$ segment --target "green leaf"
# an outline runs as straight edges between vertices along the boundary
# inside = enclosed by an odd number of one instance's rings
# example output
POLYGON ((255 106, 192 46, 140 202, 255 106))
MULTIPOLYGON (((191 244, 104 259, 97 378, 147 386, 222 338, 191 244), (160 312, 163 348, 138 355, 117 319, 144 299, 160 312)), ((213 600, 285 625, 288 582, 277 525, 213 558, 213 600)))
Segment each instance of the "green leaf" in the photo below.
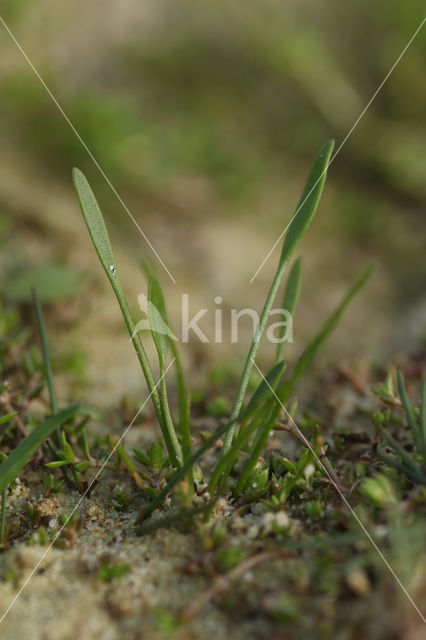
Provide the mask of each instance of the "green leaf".
POLYGON ((129 564, 125 564, 109 565, 105 564, 99 568, 98 573, 98 577, 105 582, 109 582, 115 579, 120 578, 132 570, 129 564))
MULTIPOLYGON (((267 296, 252 343, 249 350, 229 419, 233 420, 240 412, 255 358, 259 347, 260 341, 266 326, 273 303, 289 260, 298 242, 309 225, 315 213, 321 194, 329 161, 334 145, 334 141, 329 141, 322 149, 315 160, 307 181, 302 197, 291 222, 284 240, 283 247, 277 270, 267 296)), ((235 428, 231 428, 226 435, 221 455, 226 455, 231 447, 235 428)))
POLYGON ((303 262, 300 256, 293 264, 288 277, 284 294, 282 308, 287 310, 291 313, 293 313, 299 298, 302 274, 302 268, 303 262))
MULTIPOLYGON (((171 346, 172 354, 175 360, 176 380, 179 405, 179 427, 182 443, 182 449, 184 460, 186 460, 191 456, 192 450, 192 444, 190 426, 190 415, 191 397, 186 384, 184 372, 176 342, 171 340, 171 346)), ((188 486, 193 487, 193 479, 192 470, 190 470, 188 476, 188 486)))
POLYGON ((163 463, 163 456, 161 447, 156 441, 151 445, 150 452, 150 463, 152 468, 159 470, 161 470, 163 463))
POLYGON ((300 455, 296 466, 296 472, 297 476, 300 476, 304 470, 307 465, 314 459, 312 453, 309 448, 305 448, 300 455))
POLYGON ((227 548, 220 548, 215 552, 214 559, 220 571, 224 573, 228 571, 234 567, 242 561, 246 555, 244 550, 240 547, 231 547, 227 548))
POLYGON ((361 485, 360 492, 374 504, 380 508, 397 504, 397 498, 395 494, 394 488, 390 479, 381 473, 378 473, 373 477, 365 479, 361 485))
MULTIPOLYGON (((282 309, 293 315, 298 301, 300 292, 302 275, 302 258, 298 258, 293 264, 287 279, 286 285, 283 298, 282 309)), ((285 347, 285 343, 283 340, 277 344, 276 358, 276 362, 282 361, 285 347)), ((284 332, 287 327, 281 326, 280 339, 284 338, 284 332)))
POLYGON ((51 469, 58 468, 68 465, 68 461, 66 460, 56 460, 58 461, 53 461, 45 464, 46 467, 51 469))
MULTIPOLYGON (((262 414, 261 412, 263 400, 273 393, 286 367, 286 362, 280 362, 273 366, 272 368, 261 381, 252 396, 244 412, 244 417, 251 417, 251 422, 247 426, 242 425, 238 434, 230 449, 226 455, 222 456, 212 473, 209 483, 209 491, 212 496, 220 479, 223 484, 228 477, 233 465, 237 458, 239 452, 247 443, 259 423, 259 419, 262 414)), ((247 472, 248 473, 252 467, 250 467, 247 472)))
POLYGON ((134 448, 133 447, 133 452, 137 460, 141 463, 149 467, 151 466, 151 461, 149 456, 144 452, 138 449, 134 448))
POLYGON ((148 293, 148 314, 149 322, 153 337, 160 361, 164 365, 166 361, 170 344, 168 332, 169 332, 166 310, 163 293, 157 280, 152 275, 149 280, 148 293))
POLYGON ((72 174, 73 182, 77 192, 83 216, 96 251, 100 261, 114 289, 118 286, 121 288, 118 278, 117 270, 113 253, 107 229, 103 217, 96 199, 87 180, 82 172, 77 168, 73 168, 72 174))
POLYGON ((296 364, 293 372, 291 378, 293 385, 306 369, 321 346, 337 324, 341 316, 351 300, 364 285, 370 276, 373 270, 373 265, 368 265, 355 280, 337 307, 306 347, 296 364))
POLYGON ((77 406, 73 406, 60 411, 55 415, 50 417, 31 431, 10 454, 6 460, 0 464, 0 493, 14 480, 25 465, 32 457, 44 440, 50 436, 53 431, 72 418, 76 414, 77 406))
POLYGON ((69 463, 73 463, 75 459, 74 453, 69 443, 65 442, 64 445, 63 449, 63 453, 65 458, 69 463))
POLYGON ((274 389, 278 383, 286 367, 286 362, 277 362, 268 372, 264 378, 263 378, 250 399, 244 412, 244 414, 249 416, 251 414, 255 407, 260 405, 264 398, 272 393, 271 389, 274 389))
POLYGON ((402 373, 398 368, 397 375, 397 379, 398 389, 400 397, 404 410, 409 428, 411 430, 414 442, 420 450, 421 446, 420 438, 420 434, 416 424, 413 412, 409 398, 406 389, 402 373))
MULTIPOLYGON (((295 385, 298 379, 306 369, 319 349, 336 325, 346 307, 354 296, 365 283, 372 271, 372 267, 370 264, 356 279, 338 306, 311 341, 306 348, 297 362, 289 380, 285 380, 277 389, 276 394, 279 398, 281 403, 285 405, 292 392, 295 385)), ((265 423, 261 425, 252 445, 250 458, 246 462, 238 482, 236 493, 240 494, 245 485, 249 471, 255 465, 257 460, 267 441, 270 430, 274 428, 275 422, 278 416, 280 407, 277 405, 274 412, 273 410, 270 417, 265 423)))
POLYGON ((118 457, 130 473, 133 474, 136 470, 136 468, 132 460, 124 448, 121 444, 116 444, 115 446, 115 450, 118 457))
POLYGON ((388 466, 395 469, 401 473, 406 475, 413 480, 422 484, 426 485, 426 477, 421 473, 420 466, 415 470, 404 465, 394 456, 386 454, 379 445, 377 448, 377 453, 380 459, 388 466))
POLYGON ((175 440, 171 439, 170 426, 166 422, 158 391, 146 353, 140 340, 120 282, 110 241, 103 217, 98 204, 88 182, 82 172, 78 168, 73 168, 73 181, 76 189, 84 219, 97 254, 114 291, 130 336, 146 380, 166 445, 171 458, 176 461, 179 457, 178 447, 175 440))
POLYGON ((173 337, 168 326, 164 298, 159 283, 155 278, 151 276, 149 281, 148 294, 148 315, 150 326, 159 357, 161 378, 160 385, 160 400, 165 429, 164 438, 173 466, 180 466, 182 459, 182 454, 181 447, 176 435, 169 407, 165 374, 165 366, 168 350, 170 345, 169 340, 169 335, 173 337))
POLYGON ((387 430, 383 428, 379 425, 379 428, 382 434, 394 450, 400 457, 405 464, 410 468, 414 470, 417 470, 417 465, 414 459, 393 437, 387 430))
POLYGON ((308 227, 314 215, 319 202, 325 181, 327 171, 334 145, 334 140, 329 140, 320 151, 315 160, 307 180, 301 197, 288 229, 283 245, 281 255, 280 262, 287 262, 291 256, 297 244, 308 227))
POLYGON ((0 425, 5 423, 9 421, 18 415, 18 411, 17 411, 1 416, 0 419, 0 425))
POLYGON ((74 466, 74 469, 79 472, 83 472, 86 471, 89 466, 89 461, 81 461, 74 466))
POLYGON ((60 443, 63 449, 64 449, 67 443, 66 435, 64 430, 62 430, 60 434, 60 443))

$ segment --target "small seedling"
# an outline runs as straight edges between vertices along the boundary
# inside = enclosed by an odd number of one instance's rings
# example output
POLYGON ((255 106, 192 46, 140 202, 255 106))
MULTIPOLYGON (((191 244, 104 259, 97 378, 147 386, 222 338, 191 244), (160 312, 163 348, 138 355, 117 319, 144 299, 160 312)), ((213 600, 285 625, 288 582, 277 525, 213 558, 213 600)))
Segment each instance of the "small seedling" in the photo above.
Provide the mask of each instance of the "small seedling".
POLYGON ((146 483, 142 479, 137 471, 134 463, 122 445, 118 443, 116 439, 110 434, 107 437, 107 442, 113 452, 114 450, 117 460, 117 462, 122 464, 126 470, 130 473, 135 483, 142 489, 146 488, 146 483))
POLYGON ((97 574, 100 579, 105 582, 110 582, 113 580, 118 579, 122 577, 131 571, 130 565, 126 564, 110 564, 105 561, 99 569, 97 574))
MULTIPOLYGON (((218 485, 221 491, 225 488, 241 452, 245 450, 246 460, 233 491, 235 496, 240 495, 248 485, 262 492, 267 492, 269 479, 262 468, 257 469, 259 459, 266 447, 271 432, 277 424, 282 408, 288 401, 301 375, 308 367, 318 350, 335 326, 352 298, 364 284, 371 272, 371 266, 364 270, 354 283, 337 308, 310 342, 288 377, 284 379, 285 365, 282 361, 284 344, 278 344, 275 365, 261 382, 245 409, 244 402, 251 378, 259 345, 274 301, 295 249, 314 217, 321 195, 334 144, 331 140, 320 151, 313 164, 300 200, 285 236, 276 272, 267 296, 253 340, 249 350, 228 421, 203 443, 196 452, 192 454, 189 418, 189 398, 175 342, 163 328, 168 325, 164 297, 159 283, 149 272, 148 299, 148 316, 151 333, 158 355, 160 370, 159 391, 155 385, 152 369, 131 315, 120 281, 105 223, 97 202, 85 177, 77 168, 73 170, 73 179, 85 222, 100 262, 114 291, 142 368, 158 420, 169 459, 175 471, 168 480, 141 515, 140 519, 145 519, 159 506, 176 485, 186 477, 188 488, 193 486, 193 467, 201 457, 220 437, 224 437, 222 455, 208 482, 210 494, 216 497, 218 485), (167 357, 171 350, 176 368, 180 413, 178 439, 170 410, 165 378, 167 357), (240 425, 237 435, 235 429, 240 425)), ((291 268, 284 291, 283 306, 291 312, 295 310, 300 291, 302 266, 299 258, 291 268)), ((135 449, 136 460, 154 471, 161 471, 165 464, 161 451, 152 451, 148 454, 135 449)), ((222 402, 218 408, 217 403, 209 408, 219 414, 226 409, 222 402)), ((141 525, 139 532, 147 532, 148 525, 141 525)), ((128 462, 121 454, 121 461, 130 469, 128 462)), ((182 512, 177 512, 175 517, 182 519, 182 512)))
POLYGON ((55 415, 48 418, 42 422, 27 436, 20 443, 0 465, 0 492, 3 492, 8 485, 16 478, 21 470, 31 459, 40 446, 53 432, 75 416, 78 412, 78 405, 61 410, 55 415))
POLYGON ((397 496, 396 498, 394 487, 391 481, 386 475, 378 473, 374 477, 365 479, 361 486, 361 492, 374 506, 381 508, 397 504, 397 496))
POLYGON ((393 414, 390 409, 384 412, 376 412, 373 417, 373 421, 386 443, 393 451, 395 455, 388 454, 382 446, 378 446, 377 451, 380 458, 387 466, 396 470, 420 485, 426 486, 426 371, 423 376, 420 407, 416 408, 412 406, 407 393, 403 376, 399 369, 397 375, 397 382, 399 398, 394 393, 392 382, 389 378, 386 384, 380 388, 380 394, 383 400, 394 407, 402 406, 403 411, 412 441, 412 452, 407 451, 390 432, 389 427, 393 420, 393 414))
POLYGON ((50 492, 56 493, 62 490, 64 484, 63 480, 55 480, 55 479, 52 473, 49 474, 44 476, 43 479, 43 483, 50 492))
MULTIPOLYGON (((148 358, 138 333, 120 282, 118 271, 104 220, 95 197, 85 177, 78 169, 73 169, 73 176, 74 185, 76 189, 84 219, 99 259, 114 291, 143 372, 158 419, 170 458, 174 466, 179 466, 182 462, 182 455, 170 414, 165 383, 161 382, 161 390, 159 394, 148 358)), ((162 373, 160 381, 164 380, 165 363, 168 349, 168 340, 163 340, 161 334, 156 331, 156 319, 150 318, 153 337, 159 356, 162 373)), ((155 299, 161 310, 165 313, 164 300, 160 288, 155 284, 151 284, 150 291, 151 300, 155 299)))
POLYGON ((216 566, 220 572, 225 573, 237 565, 243 560, 245 556, 245 552, 242 548, 237 546, 231 547, 224 547, 220 548, 215 552, 214 559, 216 566))
MULTIPOLYGON (((309 226, 317 209, 326 177, 327 170, 334 145, 334 141, 329 141, 320 151, 313 165, 300 200, 285 237, 277 269, 266 299, 252 343, 245 364, 230 416, 231 421, 238 416, 242 407, 246 390, 258 349, 267 321, 284 274, 295 248, 309 226)), ((223 455, 227 454, 231 447, 236 426, 232 426, 224 438, 223 455)), ((294 294, 295 300, 298 295, 294 294)))
POLYGON ((317 470, 315 457, 310 449, 304 448, 296 462, 292 462, 286 458, 280 455, 273 455, 269 457, 267 461, 271 480, 271 495, 266 499, 262 500, 262 503, 271 510, 278 511, 284 506, 292 492, 312 492, 312 490, 315 480, 323 475, 321 470, 317 470))
POLYGON ((113 495, 113 501, 108 505, 119 511, 123 511, 127 510, 130 505, 136 500, 137 496, 136 494, 132 494, 128 496, 119 491, 115 491, 113 495))

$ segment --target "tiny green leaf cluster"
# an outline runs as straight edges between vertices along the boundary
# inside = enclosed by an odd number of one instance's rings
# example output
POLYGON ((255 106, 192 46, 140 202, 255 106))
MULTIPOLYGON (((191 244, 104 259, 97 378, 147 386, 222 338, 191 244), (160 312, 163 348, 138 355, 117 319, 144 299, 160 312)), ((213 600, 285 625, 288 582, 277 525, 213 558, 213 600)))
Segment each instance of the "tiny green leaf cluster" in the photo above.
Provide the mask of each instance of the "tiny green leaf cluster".
MULTIPOLYGON (((402 371, 397 370, 397 379, 398 394, 400 402, 411 437, 412 445, 412 452, 407 451, 390 432, 390 426, 392 422, 392 413, 390 408, 385 411, 379 411, 374 414, 373 420, 383 438, 394 454, 388 454, 382 446, 378 446, 378 454, 385 464, 403 474, 418 484, 426 486, 426 371, 423 376, 420 405, 417 409, 413 407, 408 396, 402 371)), ((392 376, 390 374, 386 381, 376 392, 385 403, 395 406, 398 399, 393 388, 392 376)))

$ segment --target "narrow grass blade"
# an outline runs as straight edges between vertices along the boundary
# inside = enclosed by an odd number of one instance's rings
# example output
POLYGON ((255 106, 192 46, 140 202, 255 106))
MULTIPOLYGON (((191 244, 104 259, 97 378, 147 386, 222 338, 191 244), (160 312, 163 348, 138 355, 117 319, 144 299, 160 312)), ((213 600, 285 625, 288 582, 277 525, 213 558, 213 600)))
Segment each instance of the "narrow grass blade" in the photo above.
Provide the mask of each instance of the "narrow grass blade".
POLYGON ((79 200, 82 213, 96 252, 115 294, 145 377, 160 425, 164 430, 164 422, 161 409, 159 396, 148 359, 139 337, 122 288, 110 241, 103 217, 98 204, 88 182, 82 172, 78 168, 73 168, 73 181, 79 200))
POLYGON ((108 278, 114 289, 122 289, 117 276, 117 269, 107 229, 103 217, 96 199, 88 182, 83 173, 79 169, 74 168, 72 174, 74 186, 75 186, 84 218, 96 252, 108 278))
MULTIPOLYGON (((42 354, 46 380, 48 388, 50 404, 52 415, 57 414, 57 407, 56 394, 53 379, 53 375, 48 347, 46 330, 41 306, 36 288, 34 286, 31 291, 34 306, 35 308, 39 332, 42 348, 42 354)), ((72 487, 74 486, 67 468, 61 468, 61 472, 68 485, 72 487)), ((52 443, 49 440, 48 445, 49 450, 55 459, 57 457, 52 443)), ((56 444, 60 447, 60 429, 56 428, 56 444)))
POLYGON ((191 402, 190 395, 187 389, 184 372, 181 361, 179 351, 175 342, 171 342, 171 347, 172 353, 175 359, 177 389, 179 408, 179 428, 182 440, 182 446, 184 458, 186 460, 190 457, 192 450, 192 446, 190 428, 190 410, 191 402))
MULTIPOLYGON (((178 425, 181 438, 183 459, 185 462, 192 456, 192 444, 190 426, 190 414, 191 398, 186 386, 185 377, 176 342, 172 341, 171 346, 172 353, 175 359, 175 364, 179 411, 179 416, 178 425)), ((193 471, 191 467, 187 474, 188 490, 192 495, 194 482, 193 471)))
POLYGON ((78 406, 73 406, 62 410, 53 416, 49 417, 41 424, 32 430, 30 434, 23 439, 20 443, 0 465, 0 492, 2 492, 18 475, 22 469, 32 457, 40 446, 52 433, 75 415, 77 411, 78 406))
POLYGON ((370 276, 373 270, 373 265, 368 265, 355 280, 337 307, 310 342, 297 362, 291 377, 293 382, 296 382, 309 365, 319 349, 333 330, 337 324, 344 311, 352 299, 356 294, 364 285, 370 276))
POLYGON ((163 293, 157 280, 151 276, 149 280, 148 293, 148 314, 149 322, 153 338, 158 354, 160 361, 164 367, 165 362, 166 362, 170 344, 170 340, 168 334, 169 330, 163 293))
MULTIPOLYGON (((233 465, 237 458, 240 450, 246 445, 257 426, 258 422, 255 418, 252 422, 243 429, 241 428, 227 455, 220 459, 213 472, 209 482, 209 491, 212 496, 219 481, 223 482, 228 477, 233 465)), ((280 362, 273 366, 259 385, 253 394, 244 412, 247 417, 254 416, 256 407, 260 409, 272 393, 271 388, 275 389, 281 378, 286 366, 286 362, 280 362)))
POLYGON ((393 437, 387 430, 379 426, 381 432, 384 437, 397 454, 398 454, 407 467, 408 467, 415 471, 417 470, 417 465, 415 461, 412 457, 393 437))
MULTIPOLYGON (((244 489, 246 485, 251 472, 256 465, 259 457, 266 446, 270 432, 275 426, 281 409, 281 405, 274 396, 272 409, 267 419, 260 426, 257 432, 251 447, 250 455, 243 468, 240 475, 235 492, 235 496, 239 496, 244 489)), ((279 399, 284 403, 287 402, 291 389, 288 385, 287 390, 287 396, 279 399)))
MULTIPOLYGON (((247 409, 238 416, 232 420, 230 420, 220 427, 202 444, 182 466, 176 470, 165 486, 146 508, 140 518, 144 520, 150 516, 163 502, 165 498, 176 485, 179 481, 183 479, 188 472, 194 465, 215 443, 224 434, 239 421, 244 419, 247 415, 247 409)), ((261 386, 263 390, 262 394, 257 395, 258 402, 262 401, 268 392, 268 387, 261 382, 259 386, 261 386)))
POLYGON ((413 480, 422 484, 426 485, 426 476, 422 474, 418 466, 417 471, 404 465, 394 456, 386 454, 381 448, 382 447, 377 447, 377 453, 380 459, 388 466, 395 469, 401 473, 409 477, 413 480))
MULTIPOLYGON (((285 405, 289 398, 297 381, 309 365, 320 348, 335 327, 345 309, 354 296, 366 282, 372 271, 372 267, 370 264, 356 279, 336 309, 330 316, 308 345, 297 362, 293 371, 289 379, 284 381, 278 388, 276 392, 280 402, 285 405)), ((250 457, 245 464, 239 479, 236 491, 238 496, 243 491, 250 473, 256 464, 261 453, 266 445, 271 429, 273 429, 280 412, 280 405, 277 405, 272 411, 270 417, 266 423, 262 425, 253 442, 250 457)))
POLYGON ((315 160, 307 180, 301 197, 291 222, 284 240, 280 261, 288 261, 300 239, 308 227, 314 215, 319 202, 325 181, 330 158, 334 147, 334 140, 329 140, 320 151, 315 160))
POLYGON ((49 396, 52 414, 56 414, 57 408, 56 395, 53 381, 53 377, 51 364, 47 341, 47 337, 45 327, 42 311, 36 289, 32 288, 33 303, 35 308, 41 343, 42 349, 42 353, 49 396))
POLYGON ((163 429, 163 436, 170 458, 171 463, 175 467, 181 466, 183 459, 183 455, 181 449, 174 427, 168 403, 167 389, 166 384, 164 366, 160 370, 161 379, 160 384, 160 401, 163 417, 164 424, 163 429))
POLYGON ((400 397, 404 410, 406 416, 407 422, 412 434, 414 442, 417 446, 420 452, 422 445, 422 441, 421 443, 420 433, 417 427, 411 404, 407 393, 402 373, 398 368, 397 373, 397 379, 398 389, 400 397))
MULTIPOLYGON (((233 406, 231 411, 230 420, 234 419, 239 413, 242 406, 250 375, 262 335, 265 329, 271 309, 285 270, 297 244, 310 224, 317 208, 325 180, 328 165, 335 142, 331 140, 321 150, 316 159, 307 180, 301 199, 287 231, 284 241, 278 267, 268 294, 260 317, 258 326, 247 357, 233 406)), ((225 438, 223 449, 223 456, 229 452, 234 435, 234 428, 231 428, 225 438)))
POLYGON ((249 416, 256 407, 260 405, 260 403, 270 396, 272 392, 271 389, 275 388, 282 376, 287 366, 285 362, 278 362, 270 369, 264 378, 263 377, 258 386, 253 393, 245 409, 244 414, 249 416))
MULTIPOLYGON (((283 298, 282 309, 285 310, 293 316, 299 297, 300 293, 302 274, 302 258, 298 258, 293 264, 288 277, 283 298)), ((279 337, 282 340, 277 344, 277 348, 275 361, 278 362, 282 361, 285 349, 284 334, 285 327, 283 325, 279 337)))
POLYGON ((152 275, 149 280, 148 295, 148 314, 149 322, 153 338, 158 354, 160 365, 160 401, 164 424, 164 428, 165 440, 172 464, 176 467, 182 463, 182 451, 176 435, 169 407, 165 373, 165 366, 170 345, 169 333, 171 333, 168 324, 164 297, 160 285, 152 275))
MULTIPOLYGON (((179 407, 179 431, 181 436, 182 444, 183 459, 186 460, 190 457, 192 451, 192 447, 190 429, 190 396, 186 386, 185 377, 177 344, 177 340, 174 337, 168 323, 167 312, 164 304, 164 310, 163 317, 166 327, 162 324, 162 328, 170 329, 170 347, 174 360, 179 407)), ((141 267, 149 282, 154 277, 152 267, 147 261, 143 261, 141 267)), ((188 476, 188 484, 192 489, 193 483, 193 475, 191 469, 188 476)), ((164 297, 160 291, 163 302, 159 304, 163 307, 164 297)))

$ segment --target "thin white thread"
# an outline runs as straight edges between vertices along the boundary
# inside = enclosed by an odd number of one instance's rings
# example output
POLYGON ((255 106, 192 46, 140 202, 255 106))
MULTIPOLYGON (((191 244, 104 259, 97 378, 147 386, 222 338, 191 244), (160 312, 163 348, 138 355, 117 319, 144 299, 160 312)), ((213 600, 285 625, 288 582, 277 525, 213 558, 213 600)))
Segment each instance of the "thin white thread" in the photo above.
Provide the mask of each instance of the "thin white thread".
POLYGON ((426 620, 422 613, 397 575, 381 551, 377 544, 367 530, 364 525, 343 494, 337 484, 320 459, 307 439, 301 431, 261 371, 253 359, 252 361, 254 365, 266 383, 276 399, 284 411, 306 446, 307 446, 335 488, 342 500, 349 510, 385 564, 390 572, 423 621, 426 625, 426 620))
POLYGON ((107 463, 114 454, 116 450, 139 415, 151 397, 152 394, 159 384, 175 360, 174 357, 167 367, 155 386, 146 399, 131 422, 127 427, 120 438, 115 445, 86 490, 81 496, 77 503, 62 525, 41 557, 5 611, 0 618, 0 624, 1 624, 13 606, 21 595, 23 591, 36 572, 38 568, 45 558, 60 535, 92 487, 107 463))
POLYGON ((149 246, 160 263, 167 273, 175 285, 176 281, 170 272, 154 247, 117 191, 94 156, 61 106, 32 62, 23 49, 2 17, 0 15, 0 21, 37 77, 56 106, 84 148, 107 183, 139 231, 142 236, 149 246))
POLYGON ((379 92, 398 64, 426 21, 426 16, 420 24, 392 66, 383 80, 380 84, 355 122, 335 152, 327 165, 303 201, 300 205, 287 225, 267 255, 250 280, 251 285, 285 234, 291 224, 296 217, 316 186, 333 162, 360 121, 379 92))

